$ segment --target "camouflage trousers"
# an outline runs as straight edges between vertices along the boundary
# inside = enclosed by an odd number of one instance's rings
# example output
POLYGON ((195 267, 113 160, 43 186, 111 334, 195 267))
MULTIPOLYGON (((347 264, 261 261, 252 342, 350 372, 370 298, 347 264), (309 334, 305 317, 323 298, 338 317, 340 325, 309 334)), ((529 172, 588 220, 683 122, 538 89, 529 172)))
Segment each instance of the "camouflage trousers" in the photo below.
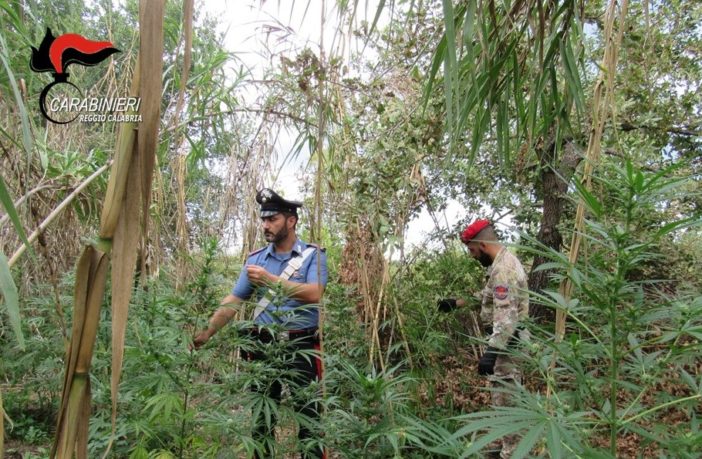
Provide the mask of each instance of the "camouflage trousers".
MULTIPOLYGON (((515 358, 511 356, 498 355, 494 370, 494 374, 488 377, 489 383, 491 389, 515 389, 522 384, 522 374, 515 358)), ((504 459, 510 458, 520 440, 519 436, 515 434, 506 436, 494 443, 490 445, 493 450, 500 451, 500 458, 504 459)), ((505 407, 512 406, 512 394, 498 390, 491 392, 492 407, 505 407)))

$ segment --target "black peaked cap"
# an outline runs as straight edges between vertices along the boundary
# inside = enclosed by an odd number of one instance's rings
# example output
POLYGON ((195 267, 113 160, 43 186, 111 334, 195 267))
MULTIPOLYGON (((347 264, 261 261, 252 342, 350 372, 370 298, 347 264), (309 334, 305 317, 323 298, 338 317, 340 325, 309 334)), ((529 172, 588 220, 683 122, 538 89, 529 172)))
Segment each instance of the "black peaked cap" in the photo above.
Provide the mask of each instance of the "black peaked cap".
POLYGON ((261 217, 269 217, 281 212, 287 212, 297 215, 297 209, 303 205, 302 202, 286 200, 274 191, 268 188, 265 188, 257 192, 256 198, 256 202, 261 205, 261 217))

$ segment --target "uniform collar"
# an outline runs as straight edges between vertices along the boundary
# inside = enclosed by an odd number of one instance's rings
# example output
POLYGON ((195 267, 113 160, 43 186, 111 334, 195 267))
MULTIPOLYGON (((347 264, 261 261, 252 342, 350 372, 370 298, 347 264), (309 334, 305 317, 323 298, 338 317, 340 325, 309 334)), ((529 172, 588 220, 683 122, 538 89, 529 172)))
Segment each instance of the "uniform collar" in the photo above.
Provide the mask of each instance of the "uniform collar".
MULTIPOLYGON (((301 255, 306 247, 306 244, 298 238, 295 242, 292 247, 292 254, 296 254, 301 255)), ((276 256, 275 248, 274 243, 269 243, 269 244, 266 250, 266 256, 276 256)))
POLYGON ((301 255, 306 247, 306 244, 303 242, 298 238, 293 246, 292 251, 300 255, 301 255))

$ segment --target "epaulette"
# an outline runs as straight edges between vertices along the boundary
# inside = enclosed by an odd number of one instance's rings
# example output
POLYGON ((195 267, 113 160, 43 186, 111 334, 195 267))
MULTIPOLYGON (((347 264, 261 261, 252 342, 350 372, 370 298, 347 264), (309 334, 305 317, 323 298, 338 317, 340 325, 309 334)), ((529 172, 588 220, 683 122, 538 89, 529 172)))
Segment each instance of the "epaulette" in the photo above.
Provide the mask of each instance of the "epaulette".
POLYGON ((247 259, 248 258, 252 256, 255 255, 264 250, 268 247, 266 246, 263 247, 258 249, 257 249, 251 252, 247 255, 247 259))
POLYGON ((317 244, 311 243, 307 243, 308 246, 316 247, 315 248, 324 252, 326 251, 326 248, 322 247, 321 247, 317 244))

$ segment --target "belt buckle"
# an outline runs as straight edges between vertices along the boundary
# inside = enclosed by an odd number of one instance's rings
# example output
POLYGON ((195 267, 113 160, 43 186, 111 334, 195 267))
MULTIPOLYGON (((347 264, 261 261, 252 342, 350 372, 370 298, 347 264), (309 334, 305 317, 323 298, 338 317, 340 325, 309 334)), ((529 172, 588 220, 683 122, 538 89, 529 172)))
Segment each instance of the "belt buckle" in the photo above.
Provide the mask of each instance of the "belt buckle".
POLYGON ((278 336, 280 341, 289 341, 290 339, 289 331, 285 330, 279 332, 278 336))

